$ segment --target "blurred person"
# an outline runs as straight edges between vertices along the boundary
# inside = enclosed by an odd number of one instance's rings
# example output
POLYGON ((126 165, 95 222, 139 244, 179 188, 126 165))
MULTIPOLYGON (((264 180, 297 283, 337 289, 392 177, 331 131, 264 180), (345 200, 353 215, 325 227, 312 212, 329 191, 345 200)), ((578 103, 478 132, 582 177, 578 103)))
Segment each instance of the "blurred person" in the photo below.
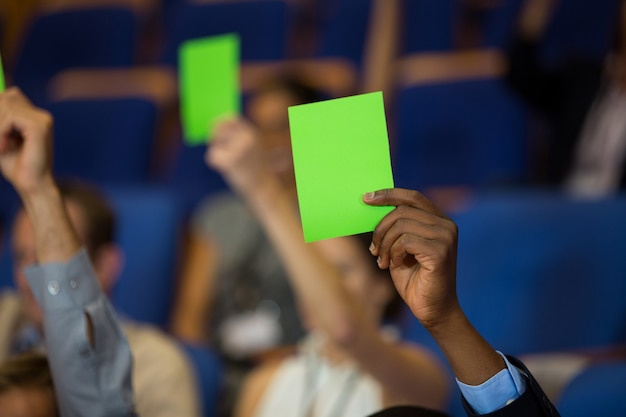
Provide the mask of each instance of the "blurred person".
POLYGON ((46 356, 40 353, 26 352, 0 363, 0 417, 58 417, 59 415, 55 397, 52 377, 46 356))
POLYGON ((626 110, 626 9, 622 0, 611 0, 617 11, 613 46, 603 60, 581 54, 571 54, 557 63, 544 63, 541 54, 541 47, 547 27, 554 16, 557 1, 532 0, 525 4, 520 19, 517 38, 510 49, 508 79, 511 85, 541 117, 547 128, 548 139, 544 159, 540 164, 539 180, 544 183, 565 188, 569 192, 586 196, 606 196, 626 188, 626 123, 623 115, 626 110))
MULTIPOLYGON (((395 206, 396 208, 382 219, 376 227, 370 247, 371 254, 377 258, 380 269, 388 269, 395 287, 414 315, 433 337, 443 352, 454 373, 461 391, 465 410, 468 416, 485 415, 496 417, 557 417, 559 414, 523 363, 514 357, 506 356, 493 349, 468 320, 459 303, 456 292, 456 273, 458 232, 456 224, 419 192, 405 189, 388 189, 365 193, 363 199, 364 203, 376 206, 395 206)), ((373 417, 429 416, 432 414, 413 407, 396 407, 377 413, 373 417)))
POLYGON ((248 377, 240 395, 235 414, 239 417, 262 417, 278 415, 305 416, 340 415, 346 417, 367 415, 392 405, 413 404, 439 410, 445 407, 448 391, 448 375, 432 354, 419 346, 402 343, 386 335, 380 328, 383 313, 396 294, 388 275, 377 268, 367 249, 372 239, 352 236, 327 240, 310 245, 305 244, 293 197, 261 152, 262 139, 253 127, 243 120, 230 120, 219 125, 208 148, 207 162, 224 176, 229 185, 241 196, 268 236, 286 269, 289 282, 297 296, 303 320, 310 332, 293 355, 263 363, 248 377))
MULTIPOLYGON (((210 196, 197 207, 190 222, 190 238, 173 315, 172 332, 181 339, 194 344, 208 343, 219 352, 225 365, 224 393, 220 398, 223 415, 229 415, 242 378, 254 364, 268 355, 281 354, 278 346, 295 344, 304 334, 293 295, 282 262, 256 219, 239 197, 227 192, 210 196)), ((294 77, 287 76, 268 80, 251 93, 247 101, 247 113, 258 130, 262 143, 261 152, 280 180, 294 205, 296 200, 295 182, 291 152, 287 108, 292 105, 316 101, 319 93, 294 77)))
MULTIPOLYGON (((87 416, 135 416, 131 377, 132 358, 128 343, 119 326, 112 307, 101 290, 87 255, 74 231, 52 172, 52 118, 48 113, 33 106, 17 88, 11 88, 0 94, 0 172, 16 190, 23 203, 23 210, 32 221, 33 250, 39 263, 24 271, 30 294, 38 304, 41 312, 40 329, 46 333, 45 349, 49 362, 59 414, 64 417, 87 416)), ((47 391, 32 391, 27 406, 43 401, 42 406, 54 409, 47 391)), ((14 391, 4 401, 17 400, 14 391)), ((6 411, 10 404, 5 403, 1 410, 6 411)), ((6 319, 7 313, 3 312, 0 316, 6 319)), ((28 415, 38 411, 30 409, 28 415)))
MULTIPOLYGON (((199 412, 198 390, 193 372, 183 352, 174 340, 155 328, 121 318, 121 327, 128 341, 134 359, 133 368, 133 386, 138 413, 143 416, 198 416, 199 412)), ((75 182, 60 184, 59 189, 71 222, 80 240, 86 247, 100 286, 105 294, 110 293, 123 267, 123 255, 120 248, 114 243, 115 214, 102 195, 94 188, 86 184, 75 182)), ((18 294, 13 294, 13 302, 8 301, 8 294, 0 307, 0 311, 11 330, 0 339, 0 359, 41 345, 44 339, 42 329, 43 313, 28 284, 24 271, 25 266, 38 263, 34 226, 26 211, 22 209, 17 214, 14 221, 11 240, 15 279, 18 294)))
MULTIPOLYGON (((230 186, 239 193, 262 224, 283 260, 303 311, 305 322, 321 336, 321 342, 312 348, 327 362, 314 362, 308 367, 296 366, 294 358, 281 359, 275 364, 264 364, 249 377, 236 416, 297 415, 360 415, 376 411, 377 407, 417 404, 413 414, 433 415, 424 409, 440 408, 445 398, 445 379, 436 363, 423 351, 403 347, 381 336, 373 313, 389 300, 389 287, 368 268, 354 236, 344 237, 306 244, 296 210, 280 182, 259 153, 260 141, 253 128, 243 120, 231 120, 219 124, 206 153, 207 163, 222 173, 230 186), (377 381, 380 391, 355 390, 360 377, 377 381), (343 378, 328 377, 326 367, 344 371, 343 378), (356 368, 358 377, 350 373, 352 367, 356 368)), ((380 269, 389 269, 394 286, 415 316, 437 341, 456 376, 468 415, 541 416, 559 416, 522 363, 493 349, 465 317, 456 297, 457 226, 421 194, 412 190, 389 189, 364 194, 364 203, 397 207, 377 225, 368 247, 380 269)), ((310 351, 305 350, 295 355, 302 355, 305 365, 310 351)))

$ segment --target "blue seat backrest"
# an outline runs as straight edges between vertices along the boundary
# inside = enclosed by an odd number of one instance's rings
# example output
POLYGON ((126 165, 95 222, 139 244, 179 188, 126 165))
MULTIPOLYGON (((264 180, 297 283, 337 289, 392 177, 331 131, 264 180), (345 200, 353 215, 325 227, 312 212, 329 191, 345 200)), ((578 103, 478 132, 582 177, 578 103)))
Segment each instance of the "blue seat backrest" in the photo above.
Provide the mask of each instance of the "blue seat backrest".
POLYGON ((44 104, 46 99, 45 92, 47 84, 51 77, 62 70, 77 67, 126 67, 134 64, 139 29, 137 17, 131 9, 120 7, 104 7, 98 8, 74 9, 45 14, 35 17, 30 27, 26 32, 25 39, 17 58, 14 74, 15 84, 24 90, 29 97, 39 105, 44 104))
POLYGON ((222 383, 223 368, 219 357, 214 351, 207 347, 201 346, 195 346, 183 343, 181 345, 194 368, 199 388, 199 396, 203 410, 203 417, 213 417, 217 415, 217 409, 219 396, 222 383))
POLYGON ((626 362, 622 361, 604 363, 593 365, 586 369, 569 383, 562 393, 557 405, 559 411, 562 417, 612 416, 626 416, 626 398, 625 394, 626 380, 626 362))
POLYGON ((288 7, 286 2, 282 0, 264 0, 260 1, 225 2, 210 4, 197 4, 181 2, 176 7, 172 20, 167 26, 165 43, 162 62, 176 67, 178 59, 178 47, 186 40, 228 33, 238 33, 241 41, 241 61, 256 60, 276 60, 285 58, 287 52, 288 26, 288 7))
POLYGON ((526 180, 528 167, 528 122, 524 108, 500 79, 473 79, 469 80, 409 87, 399 90, 396 101, 395 137, 392 153, 392 159, 396 183, 402 187, 417 189, 432 186, 462 185, 476 187, 514 183, 526 180))
POLYGON ((470 209, 453 217, 459 226, 458 285, 459 299, 469 318, 483 335, 497 348, 512 354, 531 352, 574 349, 599 346, 626 341, 626 264, 626 196, 599 201, 578 201, 560 195, 533 193, 487 196, 477 199, 470 209))
POLYGON ((453 49, 454 45, 455 26, 459 10, 459 2, 452 0, 403 0, 403 7, 402 24, 404 29, 401 39, 403 45, 401 50, 404 54, 449 51, 453 49))
POLYGON ((118 221, 117 230, 117 240, 125 254, 125 264, 121 275, 111 295, 113 304, 120 313, 135 320, 151 323, 163 327, 168 323, 175 287, 175 274, 178 258, 178 249, 180 245, 181 212, 176 196, 171 190, 164 188, 109 186, 104 189, 106 195, 110 200, 117 214, 118 221))
POLYGON ((74 176, 101 183, 112 182, 143 182, 149 179, 156 130, 157 110, 155 104, 149 100, 136 98, 103 100, 73 100, 53 103, 47 107, 55 118, 55 161, 54 165, 56 174, 63 176, 74 176))

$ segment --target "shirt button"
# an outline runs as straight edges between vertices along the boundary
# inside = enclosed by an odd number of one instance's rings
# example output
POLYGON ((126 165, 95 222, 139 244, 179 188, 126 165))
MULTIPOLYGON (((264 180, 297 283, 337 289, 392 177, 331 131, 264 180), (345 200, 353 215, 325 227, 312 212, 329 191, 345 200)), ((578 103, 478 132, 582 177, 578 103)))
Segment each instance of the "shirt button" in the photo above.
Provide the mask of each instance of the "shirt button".
POLYGON ((71 281, 70 279, 70 286, 73 290, 74 289, 78 288, 79 284, 79 281, 77 280, 72 279, 71 281))
POLYGON ((48 286, 48 290, 51 295, 56 295, 60 292, 61 288, 61 287, 58 281, 54 280, 53 280, 49 282, 48 286))

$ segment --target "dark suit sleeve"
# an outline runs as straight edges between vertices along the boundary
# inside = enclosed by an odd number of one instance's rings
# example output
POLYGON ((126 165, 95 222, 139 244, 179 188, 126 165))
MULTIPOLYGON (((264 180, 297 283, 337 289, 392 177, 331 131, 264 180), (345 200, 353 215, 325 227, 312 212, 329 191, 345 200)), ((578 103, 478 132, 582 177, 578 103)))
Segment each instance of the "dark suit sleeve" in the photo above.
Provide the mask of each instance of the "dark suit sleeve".
POLYGON ((498 410, 488 414, 476 414, 471 408, 464 398, 462 398, 464 408, 468 416, 501 417, 560 417, 559 413, 547 397, 535 379, 522 362, 515 358, 507 355, 509 362, 519 369, 526 375, 525 380, 527 384, 526 391, 517 399, 508 405, 498 410))

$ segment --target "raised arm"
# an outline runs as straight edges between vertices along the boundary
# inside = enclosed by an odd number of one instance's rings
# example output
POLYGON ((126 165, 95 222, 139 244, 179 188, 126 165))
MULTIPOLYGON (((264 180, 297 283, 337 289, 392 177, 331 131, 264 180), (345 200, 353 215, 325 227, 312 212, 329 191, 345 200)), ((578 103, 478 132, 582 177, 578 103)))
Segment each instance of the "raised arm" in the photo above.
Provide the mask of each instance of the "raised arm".
POLYGON ((43 312, 46 347, 59 406, 62 416, 134 416, 131 383, 131 355, 111 308, 99 287, 85 251, 80 249, 80 243, 71 225, 51 170, 52 152, 52 117, 46 112, 36 108, 15 88, 0 94, 0 172, 13 185, 23 201, 25 210, 33 225, 36 242, 36 254, 41 267, 31 267, 27 272, 30 286, 43 312))
POLYGON ((396 288, 415 316, 431 334, 441 348, 451 366, 466 400, 467 415, 487 414, 495 417, 522 416, 558 416, 556 409, 552 406, 539 386, 522 364, 513 358, 506 359, 493 349, 471 324, 460 307, 456 291, 457 226, 419 192, 405 189, 387 189, 366 194, 363 201, 372 205, 397 206, 394 210, 381 221, 375 230, 371 250, 372 254, 378 257, 379 266, 390 270, 396 288))
POLYGON ((219 125, 207 153, 207 162, 223 174, 228 183, 243 197, 266 231, 281 258, 295 292, 307 315, 332 342, 351 355, 362 367, 378 380, 387 392, 393 393, 403 402, 411 402, 432 407, 442 407, 446 389, 446 381, 441 370, 427 354, 410 352, 384 340, 376 323, 367 318, 357 302, 345 288, 338 270, 321 256, 313 245, 306 245, 294 201, 283 187, 274 173, 265 164, 256 134, 252 127, 242 120, 232 120, 219 125))
POLYGON ((456 293, 457 226, 418 191, 395 189, 380 191, 364 196, 365 202, 374 205, 390 205, 398 207, 382 220, 374 232, 372 254, 378 257, 379 266, 390 270, 395 286, 415 316, 433 336, 443 351, 458 379, 462 382, 477 386, 506 367, 504 361, 471 325, 459 305, 456 293))
POLYGON ((79 250, 80 244, 71 226, 52 175, 51 167, 52 153, 52 118, 49 113, 32 106, 19 90, 13 88, 0 95, 0 169, 5 178, 13 185, 21 198, 27 213, 32 220, 36 236, 37 257, 41 263, 67 261, 79 250))

